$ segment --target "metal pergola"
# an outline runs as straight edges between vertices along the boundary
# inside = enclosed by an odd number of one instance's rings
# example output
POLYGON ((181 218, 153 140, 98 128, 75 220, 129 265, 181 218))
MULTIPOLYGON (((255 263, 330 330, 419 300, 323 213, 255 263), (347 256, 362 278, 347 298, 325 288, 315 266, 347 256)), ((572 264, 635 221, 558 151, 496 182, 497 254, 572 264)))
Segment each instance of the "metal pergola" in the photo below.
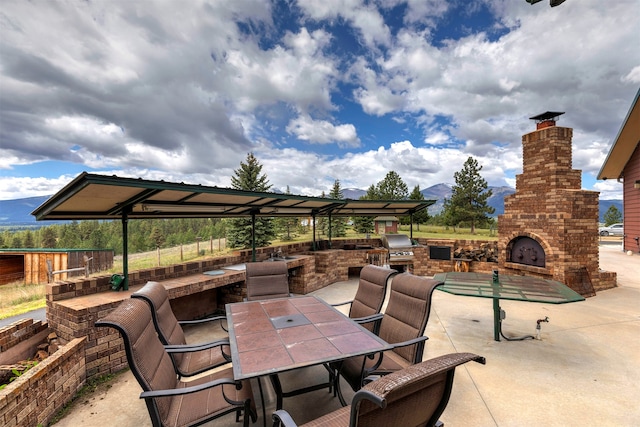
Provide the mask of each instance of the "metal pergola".
MULTIPOLYGON (((313 224, 313 248, 316 242, 315 218, 319 216, 336 217, 392 215, 397 216, 411 216, 433 204, 436 200, 366 200, 334 199, 265 192, 255 192, 208 186, 93 174, 83 172, 31 213, 39 220, 121 220, 123 233, 123 274, 126 281, 128 276, 128 233, 127 224, 130 219, 175 218, 227 218, 250 217, 255 226, 255 217, 311 217, 313 224)), ((255 262, 255 238, 252 242, 253 259, 255 262)))

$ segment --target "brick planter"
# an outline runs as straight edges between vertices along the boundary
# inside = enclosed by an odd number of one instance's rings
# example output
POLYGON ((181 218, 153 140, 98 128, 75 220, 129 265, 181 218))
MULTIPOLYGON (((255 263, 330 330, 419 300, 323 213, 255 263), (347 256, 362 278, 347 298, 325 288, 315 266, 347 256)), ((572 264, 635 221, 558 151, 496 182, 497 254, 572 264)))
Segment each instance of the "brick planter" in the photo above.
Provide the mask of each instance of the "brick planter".
MULTIPOLYGON (((0 424, 5 427, 47 425, 51 419, 66 403, 70 401, 85 381, 85 338, 77 338, 59 347, 57 351, 13 381, 0 392, 0 424)), ((0 342, 7 343, 7 347, 3 347, 3 351, 9 350, 9 346, 17 346, 36 333, 41 329, 38 321, 34 323, 31 319, 27 319, 0 329, 0 342)))

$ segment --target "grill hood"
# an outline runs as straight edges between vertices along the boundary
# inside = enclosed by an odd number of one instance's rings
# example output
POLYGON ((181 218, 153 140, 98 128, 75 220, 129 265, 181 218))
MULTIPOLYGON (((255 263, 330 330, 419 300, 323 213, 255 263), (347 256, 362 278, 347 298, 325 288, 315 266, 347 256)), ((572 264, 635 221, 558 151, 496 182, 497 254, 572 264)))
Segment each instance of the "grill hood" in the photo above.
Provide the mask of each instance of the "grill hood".
POLYGON ((383 234, 381 237, 381 241, 384 247, 388 249, 410 248, 414 246, 408 236, 403 234, 383 234))

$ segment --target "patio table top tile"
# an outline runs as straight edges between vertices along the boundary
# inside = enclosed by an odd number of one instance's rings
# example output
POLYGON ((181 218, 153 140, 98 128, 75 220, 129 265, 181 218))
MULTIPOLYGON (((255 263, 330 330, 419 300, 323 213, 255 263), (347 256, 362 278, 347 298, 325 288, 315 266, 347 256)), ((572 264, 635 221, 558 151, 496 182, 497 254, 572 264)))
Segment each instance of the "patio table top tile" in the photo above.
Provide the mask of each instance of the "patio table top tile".
POLYGON ((277 299, 227 304, 226 309, 234 374, 234 378, 241 379, 257 377, 317 364, 339 360, 353 356, 372 353, 390 348, 388 344, 328 304, 314 296, 277 299))

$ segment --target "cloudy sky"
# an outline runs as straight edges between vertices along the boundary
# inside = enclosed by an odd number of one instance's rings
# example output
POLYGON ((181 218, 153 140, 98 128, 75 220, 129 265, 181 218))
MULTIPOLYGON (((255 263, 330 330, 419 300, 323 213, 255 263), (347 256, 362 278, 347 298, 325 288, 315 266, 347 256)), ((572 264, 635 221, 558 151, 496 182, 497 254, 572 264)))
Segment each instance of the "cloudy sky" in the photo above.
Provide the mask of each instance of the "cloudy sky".
POLYGON ((640 86, 640 0, 570 0, 552 9, 546 0, 531 6, 524 0, 213 0, 165 1, 143 0, 3 0, 0 12, 0 200, 53 194, 82 171, 228 187, 234 170, 253 151, 274 189, 312 196, 328 193, 337 178, 343 188, 368 188, 394 169, 410 188, 453 182, 453 175, 471 155, 483 166, 482 175, 492 186, 513 185, 522 168, 521 136, 536 129, 529 117, 548 110, 566 112, 557 125, 574 128, 573 167, 583 171, 583 188, 600 192, 601 199, 622 198, 620 183, 594 180, 640 86))

